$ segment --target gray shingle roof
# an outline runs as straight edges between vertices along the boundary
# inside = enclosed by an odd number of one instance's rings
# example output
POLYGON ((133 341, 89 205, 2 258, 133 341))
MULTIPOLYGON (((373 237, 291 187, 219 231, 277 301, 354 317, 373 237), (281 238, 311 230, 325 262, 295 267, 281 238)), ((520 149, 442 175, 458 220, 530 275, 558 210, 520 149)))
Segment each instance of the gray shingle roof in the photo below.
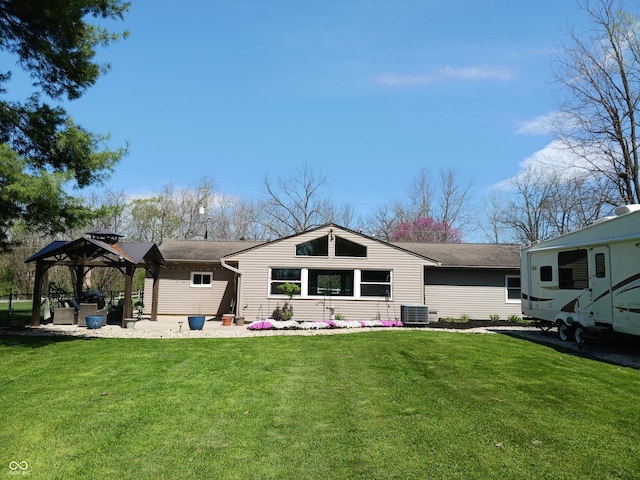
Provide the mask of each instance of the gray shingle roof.
POLYGON ((191 240, 167 240, 161 244, 159 248, 166 261, 202 261, 211 260, 218 261, 225 256, 266 242, 246 241, 213 241, 191 240))
MULTIPOLYGON (((428 243, 396 242, 389 245, 401 248, 438 262, 444 267, 516 268, 520 267, 520 246, 509 244, 442 244, 428 243)), ((258 241, 213 241, 191 240, 167 240, 160 246, 160 250, 166 261, 218 261, 223 257, 267 243, 258 241)))
POLYGON ((444 267, 475 267, 494 268, 498 267, 509 268, 520 268, 520 246, 512 244, 482 244, 462 243, 458 244, 397 242, 393 244, 427 257, 435 259, 444 267))

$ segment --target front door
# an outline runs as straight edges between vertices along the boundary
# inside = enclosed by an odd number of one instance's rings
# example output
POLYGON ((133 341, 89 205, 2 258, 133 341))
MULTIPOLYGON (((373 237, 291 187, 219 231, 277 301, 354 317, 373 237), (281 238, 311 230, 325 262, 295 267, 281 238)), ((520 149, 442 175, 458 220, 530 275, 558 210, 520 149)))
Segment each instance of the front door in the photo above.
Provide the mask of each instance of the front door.
POLYGON ((610 252, 608 247, 597 247, 590 250, 589 258, 590 268, 589 282, 591 301, 591 305, 588 313, 594 322, 604 322, 609 324, 613 322, 611 282, 611 271, 610 252))

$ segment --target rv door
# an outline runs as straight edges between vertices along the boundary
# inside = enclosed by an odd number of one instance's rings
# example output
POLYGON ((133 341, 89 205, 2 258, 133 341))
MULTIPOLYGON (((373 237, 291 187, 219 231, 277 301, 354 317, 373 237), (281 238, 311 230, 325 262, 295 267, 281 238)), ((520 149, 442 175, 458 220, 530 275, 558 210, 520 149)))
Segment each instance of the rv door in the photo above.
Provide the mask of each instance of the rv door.
POLYGON ((611 273, 610 252, 608 247, 595 247, 590 250, 590 287, 591 305, 589 314, 593 322, 603 322, 611 325, 613 321, 611 282, 611 273))

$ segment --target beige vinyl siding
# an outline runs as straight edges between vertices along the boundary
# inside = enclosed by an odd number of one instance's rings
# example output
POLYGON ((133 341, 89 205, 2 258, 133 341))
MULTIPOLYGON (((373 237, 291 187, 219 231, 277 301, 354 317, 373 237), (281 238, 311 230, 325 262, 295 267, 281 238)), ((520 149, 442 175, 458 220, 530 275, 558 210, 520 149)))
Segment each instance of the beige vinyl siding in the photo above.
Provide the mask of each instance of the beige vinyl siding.
POLYGON ((391 270, 393 280, 391 301, 372 299, 358 299, 335 297, 312 297, 306 298, 294 297, 292 303, 295 321, 329 319, 328 303, 332 303, 336 308, 336 312, 347 319, 358 320, 368 320, 379 316, 383 319, 400 317, 400 305, 408 303, 421 303, 423 296, 423 267, 430 262, 416 255, 347 231, 333 227, 333 234, 367 247, 367 258, 335 257, 333 249, 336 242, 329 242, 329 257, 296 256, 296 245, 329 234, 329 227, 271 243, 226 258, 238 262, 238 268, 242 271, 238 315, 244 316, 246 321, 251 321, 261 318, 269 318, 276 307, 285 303, 286 296, 269 296, 269 268, 334 269, 354 270, 358 269, 391 270))
MULTIPOLYGON (((168 268, 162 269, 159 282, 158 315, 179 315, 186 316, 199 313, 211 317, 218 316, 228 312, 229 306, 233 296, 233 289, 234 273, 222 267, 220 263, 211 263, 199 262, 197 263, 170 263, 168 268), (191 287, 191 272, 213 272, 211 287, 191 287)), ((145 278, 145 299, 152 299, 152 279, 145 278)), ((150 302, 144 302, 148 304, 145 310, 150 310, 150 302)))
POLYGON ((519 272, 514 270, 460 269, 427 269, 425 276, 425 302, 431 310, 437 310, 439 318, 451 317, 456 318, 466 315, 478 320, 489 319, 491 315, 499 315, 501 319, 506 319, 511 315, 522 315, 521 302, 510 303, 506 302, 505 276, 518 276, 519 272))

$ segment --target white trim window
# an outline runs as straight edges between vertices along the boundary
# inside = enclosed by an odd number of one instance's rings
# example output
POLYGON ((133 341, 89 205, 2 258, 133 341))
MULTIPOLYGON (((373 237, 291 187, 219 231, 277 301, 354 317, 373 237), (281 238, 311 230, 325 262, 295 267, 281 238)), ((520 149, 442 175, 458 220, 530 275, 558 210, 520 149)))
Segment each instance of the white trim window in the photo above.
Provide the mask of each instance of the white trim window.
POLYGON ((302 269, 298 268, 273 268, 270 270, 269 287, 269 295, 283 295, 279 287, 285 283, 292 283, 301 287, 302 283, 302 269))
POLYGON ((383 300, 392 300, 393 294, 392 270, 340 269, 294 268, 274 268, 270 268, 268 295, 275 297, 283 296, 278 287, 285 282, 297 284, 300 288, 300 298, 317 298, 332 297, 378 301, 383 300))
POLYGON ((361 297, 370 297, 391 299, 392 285, 392 272, 389 270, 361 270, 360 287, 360 293, 361 297))
POLYGON ((521 281, 520 276, 505 275, 505 303, 521 303, 521 281))
POLYGON ((211 288, 213 279, 213 272, 191 272, 190 281, 190 287, 199 288, 211 288))

